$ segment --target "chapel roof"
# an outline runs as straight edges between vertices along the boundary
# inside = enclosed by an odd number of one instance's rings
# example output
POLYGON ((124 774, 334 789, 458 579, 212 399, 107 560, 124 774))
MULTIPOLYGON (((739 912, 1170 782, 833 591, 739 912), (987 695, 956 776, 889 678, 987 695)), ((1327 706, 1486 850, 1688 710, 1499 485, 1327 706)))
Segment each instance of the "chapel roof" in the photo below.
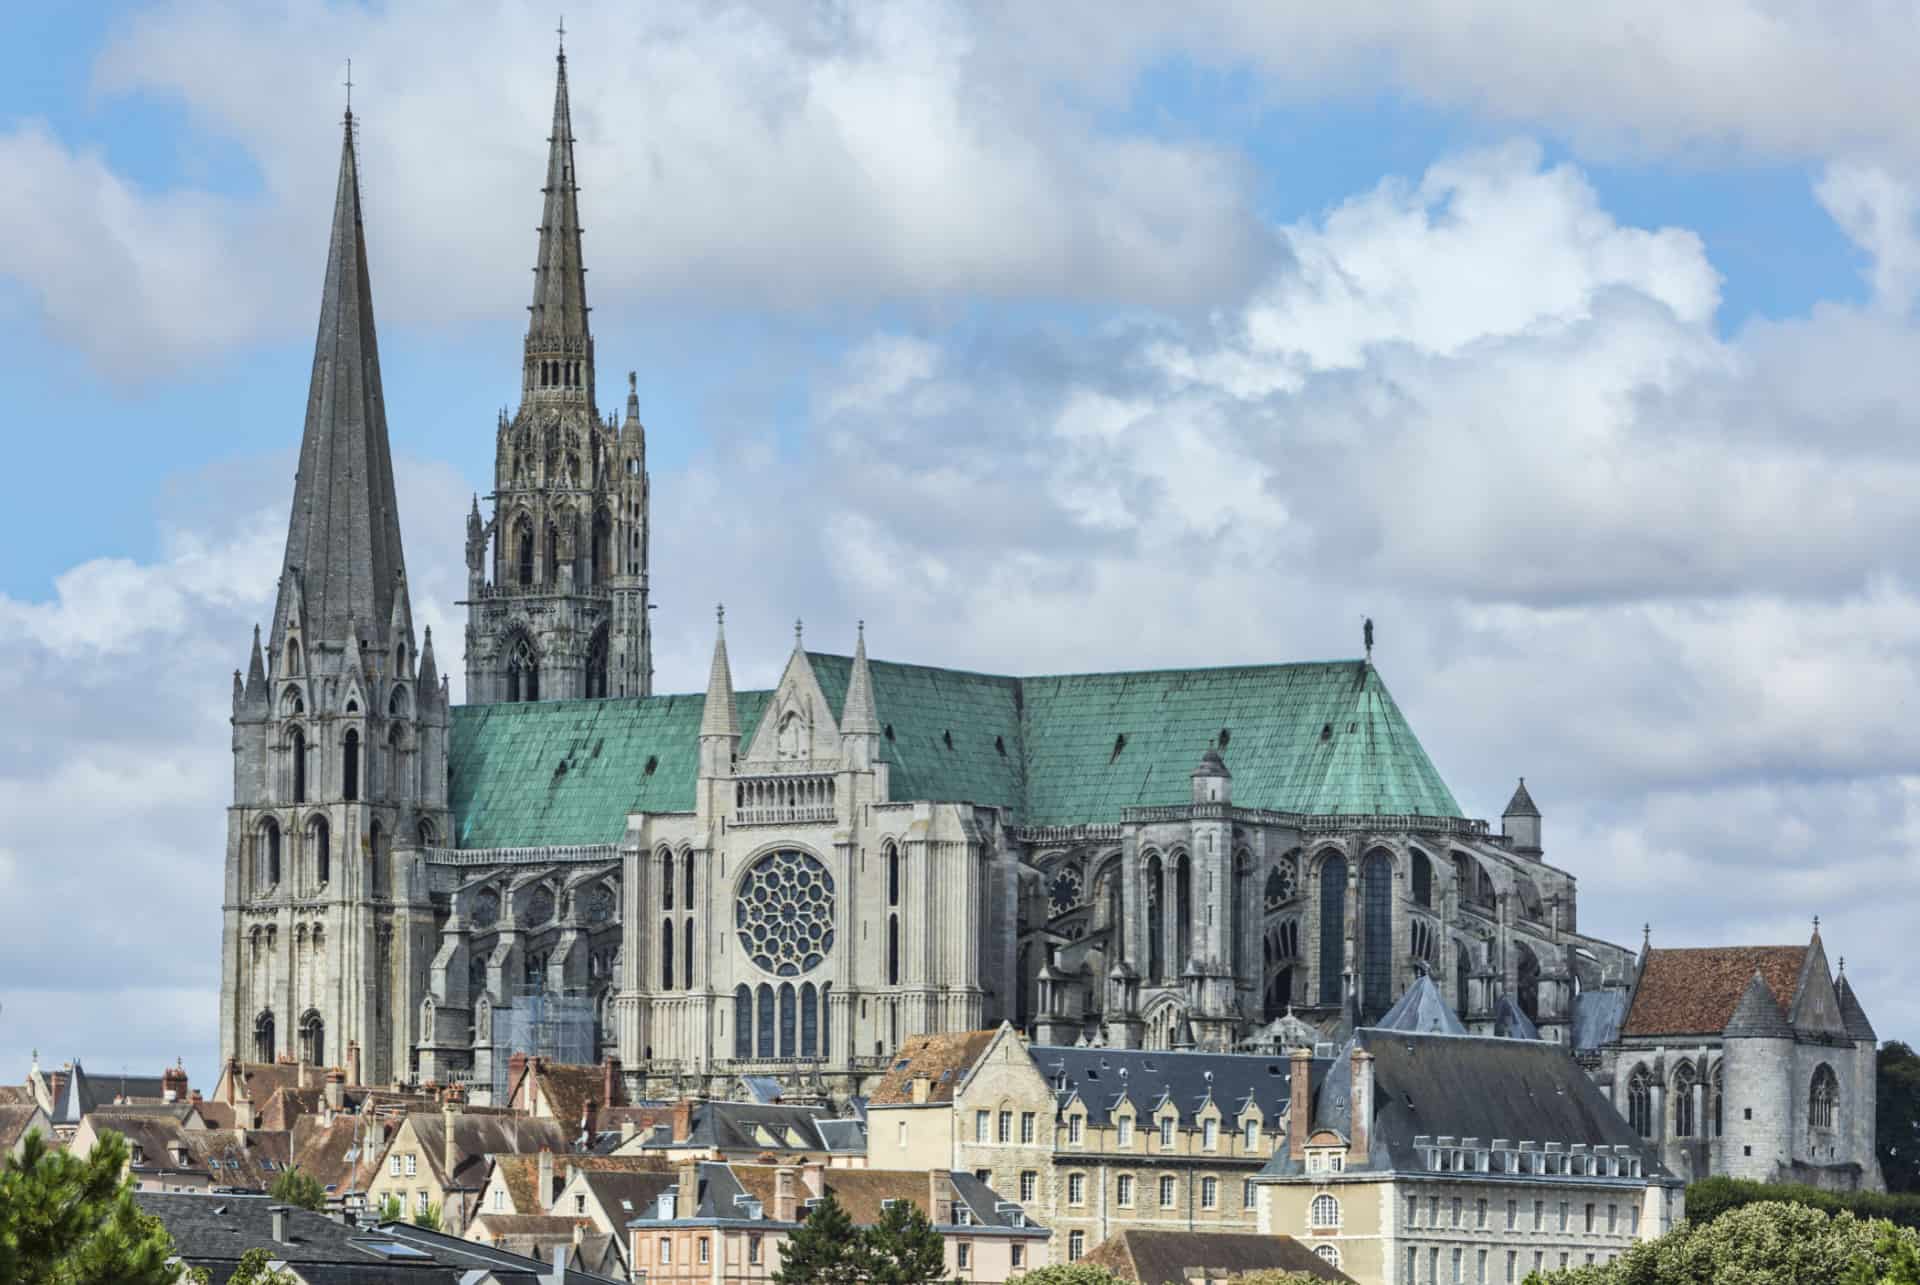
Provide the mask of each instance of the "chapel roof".
POLYGON ((1725 1029, 1756 971, 1761 975, 1775 1000, 1791 1004, 1808 951, 1808 946, 1731 946, 1649 950, 1621 1033, 1623 1037, 1718 1034, 1725 1029))
MULTIPOLYGON (((1113 821, 1124 807, 1186 805, 1195 756, 1212 745, 1232 775, 1237 805, 1318 815, 1389 814, 1460 817, 1463 813, 1372 665, 1358 660, 1014 678, 875 660, 868 665, 893 797, 1003 807, 1019 825, 1041 826, 1113 821)), ((448 782, 459 847, 494 847, 616 843, 629 813, 692 811, 704 694, 459 706, 453 712, 448 782)), ((853 668, 852 657, 807 653, 806 658, 831 708, 843 710, 853 668)), ((763 690, 736 693, 743 744, 749 743, 774 693, 763 690)))

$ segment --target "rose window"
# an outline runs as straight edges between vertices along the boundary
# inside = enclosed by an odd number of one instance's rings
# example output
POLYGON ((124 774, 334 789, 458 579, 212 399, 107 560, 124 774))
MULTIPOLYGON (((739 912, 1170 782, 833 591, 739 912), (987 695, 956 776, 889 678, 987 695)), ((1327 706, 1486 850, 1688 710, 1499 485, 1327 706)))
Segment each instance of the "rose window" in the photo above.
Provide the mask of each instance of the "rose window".
POLYGON ((760 858, 747 870, 736 899, 736 927, 741 945, 756 967, 779 976, 796 976, 816 968, 830 952, 833 944, 834 883, 828 870, 813 857, 796 851, 777 851, 760 858))
POLYGON ((1052 913, 1056 915, 1064 914, 1077 906, 1081 899, 1082 886, 1080 872, 1074 867, 1068 864, 1060 869, 1051 883, 1049 894, 1052 913))

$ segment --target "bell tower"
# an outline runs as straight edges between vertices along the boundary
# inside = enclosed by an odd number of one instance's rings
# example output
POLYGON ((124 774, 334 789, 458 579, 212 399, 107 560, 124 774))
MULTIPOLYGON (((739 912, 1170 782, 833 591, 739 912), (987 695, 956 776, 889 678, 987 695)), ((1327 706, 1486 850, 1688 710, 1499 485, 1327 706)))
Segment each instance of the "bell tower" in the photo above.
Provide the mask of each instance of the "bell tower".
POLYGON ((466 647, 467 700, 477 703, 649 695, 652 673, 647 596, 649 493, 636 378, 630 372, 625 423, 597 408, 595 354, 586 293, 566 58, 563 45, 557 56, 556 91, 528 329, 524 338, 519 408, 498 418, 492 519, 483 519, 478 496, 467 518, 468 612, 466 647))
POLYGON ((413 854, 447 837, 447 693, 435 667, 430 631, 416 649, 385 416, 351 115, 347 113, 318 331, 283 565, 265 650, 256 627, 245 678, 235 671, 232 708, 234 783, 226 857, 222 962, 221 1051, 224 1058, 346 1066, 354 1046, 368 1083, 385 1083, 406 1072, 410 983, 435 947, 433 909, 413 854))

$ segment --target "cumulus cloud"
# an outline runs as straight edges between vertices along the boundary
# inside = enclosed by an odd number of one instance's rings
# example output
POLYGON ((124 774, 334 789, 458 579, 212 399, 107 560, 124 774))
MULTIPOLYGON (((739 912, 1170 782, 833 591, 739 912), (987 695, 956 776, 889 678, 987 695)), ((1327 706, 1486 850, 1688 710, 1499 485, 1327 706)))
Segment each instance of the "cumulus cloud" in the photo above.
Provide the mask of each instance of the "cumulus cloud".
MULTIPOLYGON (((216 1068, 218 964, 226 808, 231 801, 230 673, 246 663, 251 626, 269 613, 285 535, 290 455, 229 463, 182 484, 198 498, 190 520, 168 531, 152 561, 97 558, 60 575, 47 601, 0 600, 0 791, 7 832, 0 840, 0 902, 7 910, 0 939, 0 1063, 21 1067, 36 1044, 44 1057, 150 1074, 180 1056, 203 1078, 216 1068)), ((441 663, 460 692, 460 620, 452 604, 465 579, 457 548, 418 537, 408 548, 416 626, 433 625, 441 663)), ((395 463, 408 530, 422 531, 463 504, 465 484, 442 465, 403 458, 395 463)))

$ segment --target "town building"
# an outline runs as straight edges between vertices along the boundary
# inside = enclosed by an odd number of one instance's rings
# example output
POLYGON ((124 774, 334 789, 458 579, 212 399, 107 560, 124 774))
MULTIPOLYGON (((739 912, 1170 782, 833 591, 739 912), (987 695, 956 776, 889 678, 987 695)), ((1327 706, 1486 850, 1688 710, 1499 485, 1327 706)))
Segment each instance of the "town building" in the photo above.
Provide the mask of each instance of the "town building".
POLYGON ((1519 1283, 1534 1271, 1610 1261, 1635 1241, 1657 1238, 1684 1216, 1684 1183, 1661 1165, 1658 1150, 1635 1135, 1563 1046, 1554 1043, 1452 1033, 1360 1028, 1317 1076, 1308 1049, 1293 1053, 1285 1142, 1255 1181, 1259 1231, 1293 1236, 1355 1279, 1391 1285, 1519 1283))
POLYGON ((904 1045, 867 1103, 870 1164, 881 1167, 947 1167, 967 1172, 1018 1202, 1033 1222, 1050 1228, 1054 1261, 1077 1261, 1095 1246, 1126 1230, 1247 1230, 1254 1218, 1255 1179, 1281 1139, 1294 1065, 1286 1056, 1032 1045, 1005 1023, 998 1030, 916 1038, 904 1045))
POLYGON ((1631 991, 1615 995, 1585 1039, 1582 1057, 1637 1133, 1656 1145, 1666 1167, 1689 1180, 1717 1174, 1761 1181, 1803 1184, 1835 1190, 1886 1189, 1875 1150, 1877 1037, 1844 971, 1832 973, 1817 925, 1807 945, 1676 949, 1644 947, 1631 991))
POLYGON ((1316 1280, 1351 1283, 1353 1279, 1289 1236, 1244 1232, 1156 1230, 1127 1229, 1119 1232, 1090 1251, 1083 1260, 1093 1266, 1104 1267, 1122 1279, 1144 1285, 1222 1285, 1253 1273, 1286 1272, 1316 1280))
POLYGON ((1021 1209, 970 1174, 942 1169, 831 1168, 821 1164, 771 1166, 687 1161, 676 1167, 674 1186, 660 1195, 655 1209, 638 1214, 629 1224, 632 1268, 652 1284, 766 1281, 779 1269, 781 1246, 806 1217, 813 1203, 830 1195, 858 1228, 875 1224, 889 1204, 905 1201, 923 1212, 945 1241, 947 1279, 995 1285, 1048 1262, 1048 1231, 1028 1221, 1021 1209))
POLYGON ((384 1151, 384 1162, 367 1186, 367 1205, 377 1211, 396 1199, 404 1216, 411 1218, 431 1210, 437 1211, 440 1229, 459 1236, 477 1213, 492 1168, 490 1157, 506 1154, 560 1153, 568 1150, 568 1133, 557 1121, 532 1119, 512 1113, 463 1110, 451 1102, 443 1111, 409 1113, 396 1129, 384 1151))

